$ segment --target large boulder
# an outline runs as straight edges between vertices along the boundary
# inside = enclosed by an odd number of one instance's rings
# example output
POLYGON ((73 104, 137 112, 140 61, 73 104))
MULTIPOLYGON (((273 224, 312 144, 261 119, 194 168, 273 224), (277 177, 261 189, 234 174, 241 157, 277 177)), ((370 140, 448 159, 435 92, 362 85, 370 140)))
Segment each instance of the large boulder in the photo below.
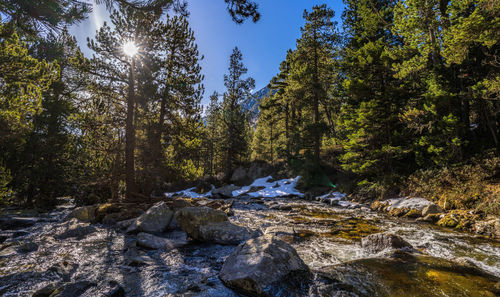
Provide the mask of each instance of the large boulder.
POLYGON ((432 203, 423 208, 422 213, 422 217, 426 217, 429 215, 443 213, 443 210, 439 205, 432 203))
POLYGON ((363 238, 361 244, 363 248, 367 252, 373 254, 378 253, 385 250, 400 249, 406 248, 409 249, 413 249, 412 245, 399 236, 393 234, 385 233, 378 233, 367 236, 363 238))
POLYGON ((249 169, 247 173, 248 179, 249 177, 252 181, 258 178, 259 178, 270 175, 271 174, 273 170, 272 166, 268 164, 265 162, 253 162, 249 169))
POLYGON ((227 245, 235 244, 239 244, 251 238, 251 234, 247 228, 243 227, 233 224, 228 221, 224 221, 222 222, 214 223, 206 225, 200 226, 199 230, 201 239, 204 241, 211 242, 221 244, 229 244, 227 245))
POLYGON ((247 176, 247 172, 244 167, 239 166, 241 167, 236 168, 233 173, 230 179, 231 182, 239 184, 245 184, 247 181, 248 183, 249 177, 247 176))
POLYGON ((230 185, 228 185, 212 190, 212 194, 214 197, 218 197, 219 196, 223 198, 232 198, 233 196, 232 192, 241 188, 232 184, 230 185))
POLYGON ((137 244, 140 246, 153 249, 158 249, 169 250, 181 247, 187 244, 187 241, 183 240, 173 239, 169 239, 157 236, 147 233, 140 232, 137 236, 137 244))
POLYGON ((253 239, 251 239, 239 245, 226 260, 219 275, 220 280, 228 287, 240 293, 252 296, 262 296, 266 297, 275 296, 306 296, 312 279, 312 275, 308 267, 298 255, 295 249, 290 245, 270 235, 266 235, 253 239))
POLYGON ((128 227, 127 232, 162 232, 167 228, 171 221, 174 215, 173 211, 169 208, 165 202, 161 201, 154 205, 144 213, 140 216, 128 227))
POLYGON ((201 235, 200 228, 210 224, 223 222, 228 220, 227 214, 225 212, 207 207, 188 207, 181 209, 177 212, 175 217, 181 229, 187 233, 192 239, 203 241, 203 237, 201 235))

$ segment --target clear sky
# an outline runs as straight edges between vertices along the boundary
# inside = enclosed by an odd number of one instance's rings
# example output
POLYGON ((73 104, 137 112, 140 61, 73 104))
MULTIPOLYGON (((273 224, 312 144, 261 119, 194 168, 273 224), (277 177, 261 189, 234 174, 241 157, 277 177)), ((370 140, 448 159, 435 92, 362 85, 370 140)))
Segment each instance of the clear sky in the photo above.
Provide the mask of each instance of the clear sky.
MULTIPOLYGON (((302 16, 304 9, 310 10, 313 5, 325 3, 335 11, 335 18, 340 24, 340 18, 343 8, 342 0, 319 1, 313 0, 255 0, 259 5, 261 16, 260 22, 254 23, 248 20, 242 25, 235 24, 226 10, 226 6, 223 0, 188 0, 189 19, 191 27, 194 31, 200 52, 205 57, 201 64, 203 69, 205 90, 205 95, 202 103, 207 104, 209 95, 215 91, 224 92, 223 76, 227 71, 229 57, 234 47, 238 46, 243 53, 244 63, 248 69, 248 75, 253 77, 256 82, 256 91, 267 85, 272 77, 278 72, 280 63, 285 58, 287 50, 295 47, 296 39, 300 37, 300 28, 304 23, 302 16)), ((101 26, 104 20, 109 20, 105 8, 98 5, 87 20, 72 27, 69 31, 76 36, 80 46, 86 54, 90 54, 85 42, 86 36, 93 37, 97 28, 101 26)))

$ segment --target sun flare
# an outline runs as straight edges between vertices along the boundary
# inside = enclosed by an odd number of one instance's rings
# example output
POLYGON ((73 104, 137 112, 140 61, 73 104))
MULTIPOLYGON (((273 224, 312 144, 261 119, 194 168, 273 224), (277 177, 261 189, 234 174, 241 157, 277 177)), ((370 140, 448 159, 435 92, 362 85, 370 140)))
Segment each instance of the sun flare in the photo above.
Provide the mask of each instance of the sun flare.
POLYGON ((138 50, 138 49, 134 42, 132 41, 127 41, 123 46, 123 50, 125 54, 131 57, 132 57, 137 54, 138 50))

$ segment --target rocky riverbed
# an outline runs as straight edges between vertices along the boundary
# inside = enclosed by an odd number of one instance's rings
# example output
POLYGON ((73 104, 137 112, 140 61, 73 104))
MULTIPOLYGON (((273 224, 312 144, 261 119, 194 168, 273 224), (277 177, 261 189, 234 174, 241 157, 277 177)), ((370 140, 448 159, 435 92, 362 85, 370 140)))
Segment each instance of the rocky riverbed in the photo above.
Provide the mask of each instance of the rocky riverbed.
POLYGON ((78 210, 75 216, 74 205, 68 204, 50 213, 26 218, 13 216, 2 221, 0 256, 0 296, 237 296, 241 294, 265 296, 498 296, 500 292, 500 243, 481 236, 457 232, 428 223, 388 216, 361 206, 351 209, 296 197, 281 198, 244 196, 228 200, 168 198, 151 209, 151 205, 102 205, 78 210), (152 225, 147 223, 147 217, 158 215, 165 219, 152 225), (247 278, 238 276, 250 268, 256 269, 254 275, 247 278), (389 232, 399 239, 383 235, 372 237, 370 235, 389 232), (127 220, 144 213, 149 208, 141 220, 127 220), (266 271, 279 278, 271 280, 266 271))

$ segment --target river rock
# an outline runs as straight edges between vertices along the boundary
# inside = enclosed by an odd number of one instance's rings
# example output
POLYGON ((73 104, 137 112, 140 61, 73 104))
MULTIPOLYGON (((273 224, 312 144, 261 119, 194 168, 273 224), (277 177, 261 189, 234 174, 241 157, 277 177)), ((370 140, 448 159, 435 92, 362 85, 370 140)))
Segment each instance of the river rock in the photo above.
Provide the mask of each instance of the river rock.
POLYGON ((25 217, 6 217, 0 219, 0 229, 3 230, 12 230, 29 227, 35 224, 38 220, 37 218, 25 217))
POLYGON ((181 247, 187 244, 187 241, 183 240, 171 239, 160 237, 147 233, 140 232, 137 236, 137 244, 144 247, 154 249, 158 249, 169 250, 181 247))
POLYGON ((242 294, 253 296, 262 296, 266 297, 277 296, 306 296, 312 277, 312 275, 308 267, 302 260, 292 246, 270 235, 265 235, 260 237, 248 240, 237 247, 226 260, 220 272, 219 277, 222 282, 228 287, 242 294))
POLYGON ((191 238, 202 241, 203 239, 200 232, 200 228, 213 223, 217 223, 221 222, 228 221, 228 218, 225 212, 207 207, 187 207, 180 210, 176 212, 176 219, 182 230, 186 232, 191 238))
POLYGON ((88 281, 75 281, 77 282, 68 283, 63 285, 54 291, 50 296, 51 297, 62 297, 79 296, 86 292, 90 287, 96 286, 96 283, 95 283, 88 281))
POLYGON ((479 234, 485 235, 491 238, 494 238, 499 239, 500 237, 500 219, 498 218, 494 218, 496 219, 492 219, 484 221, 479 221, 474 223, 473 227, 473 231, 479 234))
POLYGON ((401 249, 405 248, 409 249, 413 249, 412 245, 399 236, 393 234, 385 233, 378 233, 367 236, 363 238, 361 244, 364 250, 366 250, 368 253, 375 254, 387 249, 401 249))
POLYGON ((168 226, 172 219, 174 213, 170 209, 165 202, 161 201, 154 205, 144 213, 140 216, 128 227, 127 232, 163 232, 168 226))
POLYGON ((61 233, 54 236, 54 238, 59 239, 64 239, 73 238, 81 239, 88 235, 92 233, 97 232, 97 228, 88 224, 80 223, 72 223, 66 230, 61 233))
POLYGON ((216 197, 219 196, 220 196, 223 198, 232 198, 233 196, 232 192, 241 188, 232 184, 230 185, 228 185, 212 190, 212 195, 216 197))
POLYGON ((228 221, 221 222, 205 225, 199 227, 200 237, 201 237, 203 241, 216 243, 226 245, 239 244, 251 238, 251 234, 247 228, 243 227, 233 224, 228 221))
POLYGON ((94 223, 96 222, 96 211, 98 207, 97 205, 90 205, 92 206, 87 206, 79 207, 75 209, 69 214, 66 216, 65 220, 69 220, 73 218, 75 218, 78 220, 83 222, 94 223))
POLYGON ((48 297, 59 287, 58 283, 51 283, 35 291, 32 295, 32 297, 48 297))
POLYGON ((423 208, 422 213, 422 217, 425 217, 429 215, 434 214, 442 213, 443 211, 443 210, 439 205, 432 203, 423 208))
POLYGON ((131 221, 140 216, 144 211, 139 208, 133 208, 129 209, 121 209, 121 211, 107 214, 103 217, 102 222, 104 224, 112 225, 124 220, 131 220, 131 221))
POLYGON ((32 242, 25 242, 21 244, 20 244, 18 248, 20 252, 27 253, 31 252, 36 251, 38 250, 38 246, 36 243, 32 242))
POLYGON ((437 222, 440 218, 441 214, 439 213, 435 213, 433 214, 429 214, 425 216, 418 219, 416 220, 419 221, 430 222, 432 223, 437 222))
POLYGON ((426 206, 433 204, 434 203, 424 198, 414 197, 401 197, 403 198, 399 198, 389 199, 383 202, 387 202, 389 206, 388 206, 387 210, 390 210, 395 208, 402 209, 414 209, 422 211, 426 206))

